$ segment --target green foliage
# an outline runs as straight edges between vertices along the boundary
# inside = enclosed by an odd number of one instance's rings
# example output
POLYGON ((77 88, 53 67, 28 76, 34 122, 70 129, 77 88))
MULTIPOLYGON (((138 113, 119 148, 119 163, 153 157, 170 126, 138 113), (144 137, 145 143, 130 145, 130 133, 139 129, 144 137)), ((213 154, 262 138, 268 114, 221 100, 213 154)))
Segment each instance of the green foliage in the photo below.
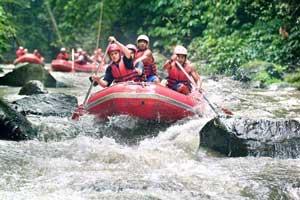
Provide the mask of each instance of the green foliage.
MULTIPOLYGON (((189 58, 204 67, 207 73, 216 73, 230 75, 235 75, 241 66, 253 60, 261 60, 286 66, 285 70, 291 72, 300 68, 300 9, 298 0, 285 1, 281 0, 237 0, 233 1, 223 0, 205 0, 201 1, 193 0, 157 0, 147 1, 139 0, 133 1, 119 0, 101 1, 104 2, 101 30, 100 45, 104 49, 107 44, 107 37, 112 34, 123 43, 134 43, 138 34, 147 34, 150 38, 150 46, 166 54, 170 54, 174 45, 181 44, 189 48, 189 58)), ((51 59, 62 45, 68 48, 75 47, 81 47, 90 52, 94 50, 98 32, 101 0, 45 0, 41 1, 37 0, 2 0, 0 4, 0 51, 9 50, 13 52, 19 44, 31 50, 38 48, 46 58, 51 59), (46 5, 48 5, 57 25, 57 29, 54 24, 46 5), (61 34, 61 42, 57 35, 61 34)), ((269 71, 267 75, 273 73, 269 71)))
POLYGON ((155 14, 148 17, 145 23, 150 36, 156 39, 154 46, 163 49, 170 49, 174 45, 180 43, 189 47, 190 53, 190 57, 195 61, 203 60, 206 64, 206 71, 210 73, 220 73, 230 75, 234 75, 237 69, 243 64, 256 59, 280 64, 281 65, 289 65, 289 70, 294 66, 299 67, 300 63, 299 53, 300 43, 300 10, 299 5, 296 0, 287 2, 283 1, 261 0, 211 1, 176 1, 156 0, 152 2, 147 11, 151 9, 155 14), (280 27, 289 33, 288 37, 279 32, 280 27), (192 5, 194 9, 189 9, 192 5))
POLYGON ((15 28, 9 20, 8 18, 8 14, 6 13, 0 3, 0 54, 5 51, 10 47, 9 42, 10 39, 14 37, 15 33, 15 28))
POLYGON ((285 81, 289 83, 293 86, 299 88, 300 88, 300 73, 299 71, 296 73, 294 73, 290 74, 292 73, 285 74, 285 78, 284 76, 285 81))
POLYGON ((272 63, 261 61, 259 61, 255 60, 257 61, 252 61, 243 65, 237 69, 237 70, 234 77, 238 80, 244 82, 255 82, 259 81, 261 84, 263 86, 282 81, 284 79, 284 75, 285 67, 272 63))

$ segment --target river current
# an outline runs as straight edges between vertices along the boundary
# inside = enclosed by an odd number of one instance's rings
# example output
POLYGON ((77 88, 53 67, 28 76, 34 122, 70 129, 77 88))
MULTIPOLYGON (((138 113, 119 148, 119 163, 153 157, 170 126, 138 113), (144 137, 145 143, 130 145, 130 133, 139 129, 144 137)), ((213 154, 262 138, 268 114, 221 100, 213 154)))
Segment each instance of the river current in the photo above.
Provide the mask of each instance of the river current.
MULTIPOLYGON (((72 121, 69 117, 63 118, 50 116, 46 117, 29 116, 30 121, 38 128, 38 138, 34 140, 17 142, 0 140, 0 199, 29 199, 33 200, 46 199, 76 200, 91 199, 129 199, 147 200, 212 199, 300 199, 300 159, 280 159, 264 157, 253 157, 229 158, 207 149, 199 148, 199 130, 210 119, 206 118, 193 117, 170 124, 145 122, 125 116, 112 117, 106 122, 96 122, 93 116, 85 115, 78 121, 72 121), (135 134, 142 135, 134 138, 135 134)), ((210 79, 206 77, 203 84, 208 98, 215 103, 234 112, 234 116, 243 116, 255 118, 290 119, 300 120, 299 116, 300 106, 300 92, 292 88, 287 87, 283 88, 275 86, 268 89, 247 89, 241 84, 229 78, 210 79)), ((47 89, 51 92, 62 92, 77 96, 79 103, 83 102, 90 83, 87 77, 91 74, 53 72, 55 77, 69 80, 73 84, 72 88, 47 89)), ((20 88, 1 86, 0 91, 1 96, 10 101, 22 97, 17 94, 20 88)))

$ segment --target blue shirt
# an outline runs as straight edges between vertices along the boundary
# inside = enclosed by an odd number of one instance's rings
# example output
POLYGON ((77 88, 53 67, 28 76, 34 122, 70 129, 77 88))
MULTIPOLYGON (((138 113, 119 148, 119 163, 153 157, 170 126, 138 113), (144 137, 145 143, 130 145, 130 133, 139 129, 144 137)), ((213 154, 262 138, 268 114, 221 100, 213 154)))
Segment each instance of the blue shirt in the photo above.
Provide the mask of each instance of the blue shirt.
MULTIPOLYGON (((112 72, 112 65, 111 67, 112 63, 113 63, 118 67, 119 67, 119 63, 118 63, 112 62, 106 69, 105 74, 103 80, 107 81, 108 82, 108 86, 110 86, 114 79, 112 72)), ((130 58, 125 57, 127 56, 122 56, 121 59, 123 59, 124 64, 127 69, 134 69, 135 67, 133 65, 133 60, 130 58)))

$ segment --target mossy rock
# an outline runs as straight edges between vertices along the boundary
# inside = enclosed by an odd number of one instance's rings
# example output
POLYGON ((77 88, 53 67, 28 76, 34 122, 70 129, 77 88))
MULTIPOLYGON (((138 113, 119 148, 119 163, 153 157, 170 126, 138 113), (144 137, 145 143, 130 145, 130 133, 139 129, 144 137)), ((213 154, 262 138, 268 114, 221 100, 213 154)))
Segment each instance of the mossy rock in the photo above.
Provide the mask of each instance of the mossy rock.
POLYGON ((44 68, 42 65, 34 64, 28 64, 23 66, 15 68, 13 71, 6 74, 2 77, 0 77, 0 85, 18 86, 22 86, 31 80, 38 80, 42 82, 46 87, 55 87, 57 86, 57 82, 55 78, 46 70, 44 68))
POLYGON ((276 64, 262 61, 252 61, 245 64, 238 68, 234 77, 235 79, 243 82, 253 84, 251 83, 256 83, 255 85, 258 85, 257 83, 260 82, 259 87, 265 87, 265 86, 270 84, 279 82, 283 80, 283 75, 284 67, 277 65, 276 64))
POLYGON ((289 74, 285 74, 284 78, 286 82, 290 83, 293 87, 296 87, 299 91, 300 89, 300 74, 298 71, 297 73, 289 74))

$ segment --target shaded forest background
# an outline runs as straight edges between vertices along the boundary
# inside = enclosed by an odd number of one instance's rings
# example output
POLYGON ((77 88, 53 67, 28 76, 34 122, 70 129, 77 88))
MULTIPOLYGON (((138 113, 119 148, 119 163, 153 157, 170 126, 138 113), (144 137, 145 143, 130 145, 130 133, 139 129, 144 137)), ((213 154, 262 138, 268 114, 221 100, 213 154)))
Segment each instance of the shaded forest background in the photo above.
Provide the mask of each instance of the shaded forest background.
POLYGON ((282 79, 282 73, 289 74, 289 79, 300 82, 300 78, 294 76, 299 73, 300 67, 300 5, 298 0, 188 0, 184 1, 178 0, 153 0, 149 1, 137 0, 133 1, 119 0, 106 0, 102 2, 98 0, 0 0, 0 54, 4 60, 13 60, 15 51, 20 44, 30 51, 36 48, 43 54, 49 63, 63 46, 68 48, 81 47, 91 54, 97 45, 105 49, 107 43, 107 37, 112 34, 123 43, 134 43, 138 34, 147 34, 150 38, 152 48, 166 55, 170 55, 172 47, 178 43, 188 47, 190 57, 200 68, 204 65, 202 69, 205 73, 214 74, 236 75, 240 68, 252 62, 263 62, 274 63, 274 67, 270 70, 267 75, 277 74, 277 78, 282 79), (101 36, 98 44, 96 44, 99 25, 101 3, 103 3, 103 12, 101 27, 101 36), (56 25, 51 17, 51 15, 55 17, 56 25))

